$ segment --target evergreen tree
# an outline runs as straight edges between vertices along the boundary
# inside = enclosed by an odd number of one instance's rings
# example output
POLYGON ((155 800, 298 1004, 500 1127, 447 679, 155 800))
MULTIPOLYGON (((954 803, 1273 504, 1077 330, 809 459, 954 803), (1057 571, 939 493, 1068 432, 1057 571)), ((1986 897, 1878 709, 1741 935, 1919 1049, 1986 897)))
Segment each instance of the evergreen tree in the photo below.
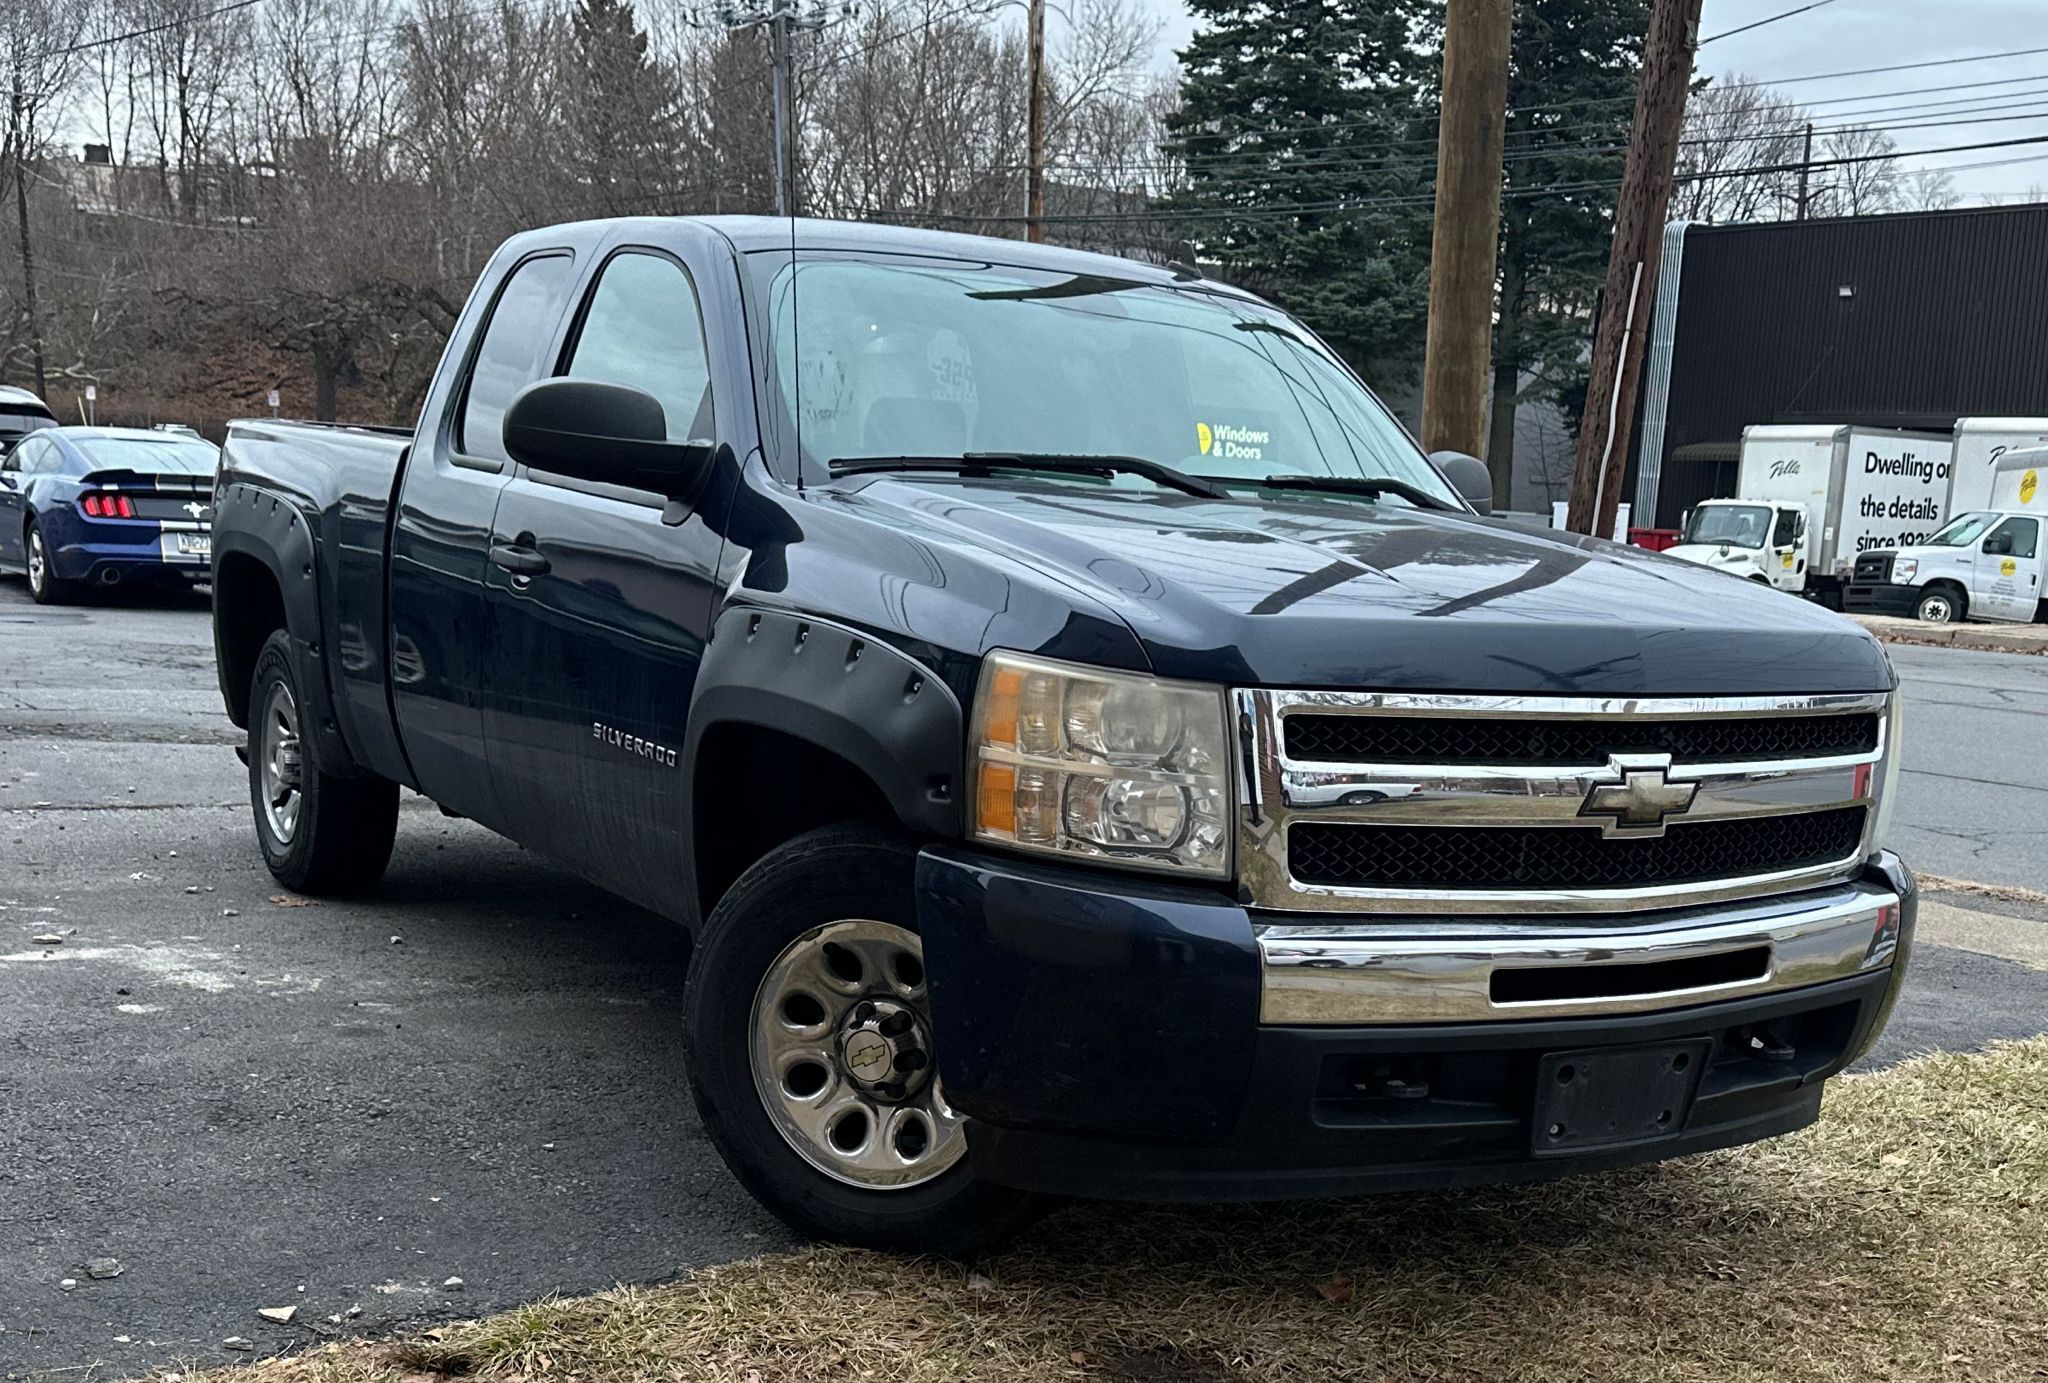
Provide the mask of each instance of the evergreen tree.
POLYGON ((1388 383, 1409 377, 1422 352, 1427 307, 1436 61, 1415 43, 1429 0, 1190 0, 1199 31, 1180 55, 1184 70, 1181 109, 1169 120, 1171 152, 1186 162, 1185 188, 1166 203, 1183 214, 1203 257, 1223 265, 1227 274, 1297 311, 1369 378, 1388 383))
POLYGON ((1493 353, 1494 387, 1488 451, 1498 507, 1507 508, 1516 403, 1544 399, 1556 401, 1575 430, 1585 390, 1583 349, 1606 270, 1614 204, 1631 130, 1642 42, 1649 20, 1649 0, 1517 0, 1510 73, 1497 321, 1493 353))
POLYGON ((572 142, 571 169, 590 186, 589 214, 608 215, 654 212, 666 198, 681 136, 681 90, 673 72, 648 58, 648 36, 638 25, 632 0, 578 0, 571 14, 575 69, 567 118, 572 142))

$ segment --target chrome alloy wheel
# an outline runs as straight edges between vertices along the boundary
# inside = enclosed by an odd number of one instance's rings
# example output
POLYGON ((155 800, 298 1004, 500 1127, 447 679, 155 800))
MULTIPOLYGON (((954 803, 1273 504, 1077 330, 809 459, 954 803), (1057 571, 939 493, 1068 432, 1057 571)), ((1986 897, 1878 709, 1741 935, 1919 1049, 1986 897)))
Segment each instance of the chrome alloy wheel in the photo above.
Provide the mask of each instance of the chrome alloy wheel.
POLYGON ((795 939, 770 966, 755 996, 750 1051, 755 1088, 780 1135, 814 1168, 845 1184, 876 1190, 904 1189, 930 1181, 948 1170, 966 1150, 963 1119, 946 1104, 934 1067, 927 986, 919 938, 907 929, 875 920, 845 920, 816 928, 795 939))
POLYGON ((47 560, 42 535, 39 527, 29 527, 27 538, 26 573, 32 593, 41 594, 47 578, 47 560))
POLYGON ((260 725, 259 760, 263 811, 272 834, 281 846, 291 845, 302 806, 302 767, 298 712, 291 691, 282 681, 273 682, 265 699, 260 725))

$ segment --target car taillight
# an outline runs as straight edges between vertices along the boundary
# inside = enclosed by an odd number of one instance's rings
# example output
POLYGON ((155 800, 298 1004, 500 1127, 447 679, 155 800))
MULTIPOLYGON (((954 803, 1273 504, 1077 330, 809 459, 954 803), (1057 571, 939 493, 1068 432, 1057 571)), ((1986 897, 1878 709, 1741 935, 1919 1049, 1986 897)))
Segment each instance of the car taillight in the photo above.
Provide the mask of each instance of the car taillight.
POLYGON ((132 502, 126 495, 115 493, 89 493, 80 500, 81 507, 87 516, 99 518, 132 518, 136 516, 132 502))

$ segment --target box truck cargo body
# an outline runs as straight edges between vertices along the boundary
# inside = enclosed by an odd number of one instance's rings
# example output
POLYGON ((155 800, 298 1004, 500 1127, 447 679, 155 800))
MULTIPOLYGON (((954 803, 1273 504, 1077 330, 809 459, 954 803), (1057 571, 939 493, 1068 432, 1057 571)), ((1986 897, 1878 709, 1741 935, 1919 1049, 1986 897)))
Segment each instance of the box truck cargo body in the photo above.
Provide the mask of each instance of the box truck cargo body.
POLYGON ((1955 427, 1952 475, 1948 495, 1947 514, 1958 515, 1970 510, 2015 507, 1994 501, 1991 491, 1998 461, 2010 451, 2048 446, 2048 418, 1991 418, 1962 418, 1955 427))
POLYGON ((1942 525, 1951 470, 1952 442, 1941 435, 1842 425, 1762 425, 1745 428, 1739 459, 1736 498, 1704 501, 1689 513, 1680 543, 1666 553, 1837 606, 1858 553, 1915 542, 1942 525))
POLYGON ((2023 623, 2039 618, 2045 562, 2048 558, 2048 447, 2008 449, 1989 466, 1988 507, 1963 510, 1923 542, 1869 552, 1857 559, 1845 601, 1846 608, 1866 613, 1909 614, 1926 621, 1945 623, 1971 618, 2023 623))

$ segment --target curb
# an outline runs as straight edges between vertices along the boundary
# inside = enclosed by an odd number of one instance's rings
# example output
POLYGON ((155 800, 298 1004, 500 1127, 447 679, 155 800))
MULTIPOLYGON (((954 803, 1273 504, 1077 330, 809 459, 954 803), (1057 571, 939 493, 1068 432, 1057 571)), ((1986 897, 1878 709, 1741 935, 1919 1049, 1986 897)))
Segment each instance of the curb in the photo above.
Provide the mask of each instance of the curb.
POLYGON ((1849 615, 1883 642, 1920 646, 1951 647, 1980 651, 2038 656, 2048 654, 2048 626, 2020 625, 2009 629, 1982 625, 1935 625, 1913 620, 1886 616, 1849 615))

